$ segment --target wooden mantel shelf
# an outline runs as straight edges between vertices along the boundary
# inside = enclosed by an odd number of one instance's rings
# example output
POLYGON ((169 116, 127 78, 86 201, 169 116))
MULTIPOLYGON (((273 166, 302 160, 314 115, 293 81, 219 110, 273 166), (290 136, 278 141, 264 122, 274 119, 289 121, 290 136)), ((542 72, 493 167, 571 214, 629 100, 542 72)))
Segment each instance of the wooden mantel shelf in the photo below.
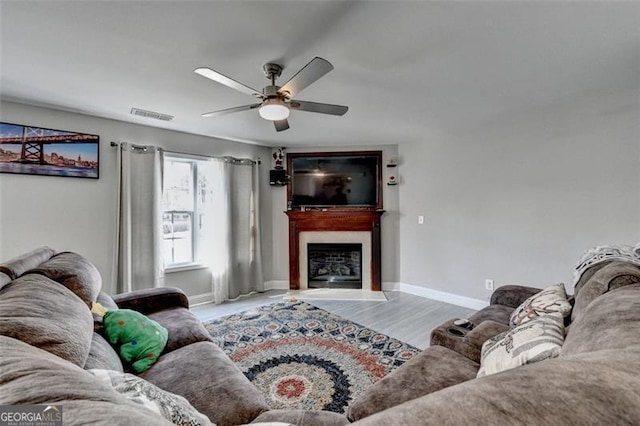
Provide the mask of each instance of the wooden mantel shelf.
POLYGON ((300 290, 299 243, 299 233, 315 231, 366 231, 371 232, 371 270, 372 290, 381 292, 381 242, 380 219, 385 210, 377 209, 341 209, 334 208, 321 210, 290 210, 285 212, 289 218, 289 274, 290 290, 300 290))

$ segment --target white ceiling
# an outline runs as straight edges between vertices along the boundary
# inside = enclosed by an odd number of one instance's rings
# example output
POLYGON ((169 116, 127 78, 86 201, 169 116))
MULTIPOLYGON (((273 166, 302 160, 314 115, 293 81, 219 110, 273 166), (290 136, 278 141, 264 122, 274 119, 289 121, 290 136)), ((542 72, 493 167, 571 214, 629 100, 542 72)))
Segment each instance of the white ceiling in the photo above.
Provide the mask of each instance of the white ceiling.
POLYGON ((549 111, 640 110, 640 2, 413 2, 281 1, 163 1, 91 1, 1 2, 0 7, 1 70, 0 95, 5 99, 199 134, 274 146, 395 144, 498 126, 518 117, 549 126, 549 111), (259 90, 268 83, 261 68, 265 62, 278 62, 285 66, 281 85, 316 55, 331 61, 335 69, 298 95, 297 99, 346 105, 351 107, 344 117, 293 111, 289 130, 279 133, 254 110, 215 118, 201 118, 200 113, 253 103, 253 98, 196 75, 192 70, 205 65, 259 90), (170 123, 129 115, 132 106, 176 116, 170 123))

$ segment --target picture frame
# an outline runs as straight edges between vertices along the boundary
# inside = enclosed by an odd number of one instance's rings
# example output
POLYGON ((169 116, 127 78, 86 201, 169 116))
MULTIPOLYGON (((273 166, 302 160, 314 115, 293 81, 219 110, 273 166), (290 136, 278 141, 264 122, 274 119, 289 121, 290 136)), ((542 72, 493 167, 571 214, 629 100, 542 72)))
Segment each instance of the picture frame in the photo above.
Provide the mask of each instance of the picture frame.
POLYGON ((100 150, 99 135, 19 124, 0 121, 0 173, 84 178, 99 179, 99 156, 100 150))

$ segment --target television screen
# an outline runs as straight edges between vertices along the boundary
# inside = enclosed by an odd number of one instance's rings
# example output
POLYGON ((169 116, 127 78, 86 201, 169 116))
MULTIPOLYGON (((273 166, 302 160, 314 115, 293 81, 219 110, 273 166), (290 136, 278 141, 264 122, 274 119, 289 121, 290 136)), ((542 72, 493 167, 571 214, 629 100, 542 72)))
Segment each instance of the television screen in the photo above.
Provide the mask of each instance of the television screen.
POLYGON ((321 156, 289 154, 291 158, 289 160, 291 181, 290 198, 292 207, 310 206, 321 207, 349 206, 378 207, 378 201, 380 165, 380 155, 377 153, 365 155, 328 155, 321 156))

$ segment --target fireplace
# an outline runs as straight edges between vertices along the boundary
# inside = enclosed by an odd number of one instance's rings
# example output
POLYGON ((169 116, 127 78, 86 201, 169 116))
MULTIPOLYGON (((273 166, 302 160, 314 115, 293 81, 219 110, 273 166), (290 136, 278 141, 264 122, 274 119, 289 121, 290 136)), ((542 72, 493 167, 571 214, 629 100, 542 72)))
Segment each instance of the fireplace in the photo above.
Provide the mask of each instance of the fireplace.
POLYGON ((290 210, 285 212, 289 218, 289 282, 291 290, 305 289, 309 283, 308 272, 308 259, 307 252, 309 244, 324 244, 328 243, 361 244, 361 252, 360 270, 361 276, 361 288, 365 290, 381 291, 381 254, 380 217, 385 211, 374 209, 317 209, 315 210, 290 210))
POLYGON ((309 243, 307 246, 307 258, 308 262, 307 266, 308 288, 341 288, 358 289, 362 288, 362 244, 328 243, 309 243))

